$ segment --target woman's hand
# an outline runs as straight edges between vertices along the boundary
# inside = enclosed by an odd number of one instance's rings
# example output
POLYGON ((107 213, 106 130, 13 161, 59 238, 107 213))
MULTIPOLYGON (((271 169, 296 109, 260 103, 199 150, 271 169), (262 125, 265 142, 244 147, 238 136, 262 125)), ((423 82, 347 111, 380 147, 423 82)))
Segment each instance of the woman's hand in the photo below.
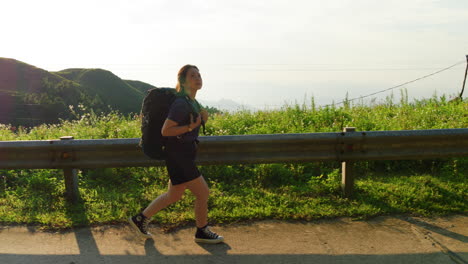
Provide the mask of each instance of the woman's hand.
POLYGON ((190 129, 194 129, 201 125, 201 124, 202 118, 201 120, 201 115, 200 113, 194 123, 193 120, 193 116, 194 115, 190 114, 190 119, 191 123, 189 127, 190 129))

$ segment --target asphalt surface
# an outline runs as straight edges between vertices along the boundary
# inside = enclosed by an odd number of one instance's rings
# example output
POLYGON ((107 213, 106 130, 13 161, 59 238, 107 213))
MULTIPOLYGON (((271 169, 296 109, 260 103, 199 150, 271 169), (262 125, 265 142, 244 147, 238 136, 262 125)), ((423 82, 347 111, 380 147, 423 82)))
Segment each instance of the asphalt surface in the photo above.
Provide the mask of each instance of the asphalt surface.
POLYGON ((348 218, 302 222, 263 221, 246 224, 215 226, 212 229, 225 237, 225 243, 216 245, 204 245, 193 242, 194 228, 182 228, 174 232, 164 233, 155 224, 150 227, 154 235, 153 239, 144 239, 135 234, 128 225, 84 228, 62 232, 45 232, 29 226, 0 226, 0 264, 49 263, 78 264, 105 263, 276 263, 393 263, 435 263, 439 264, 468 263, 468 216, 457 215, 440 218, 421 218, 402 216, 387 216, 359 222, 348 218))

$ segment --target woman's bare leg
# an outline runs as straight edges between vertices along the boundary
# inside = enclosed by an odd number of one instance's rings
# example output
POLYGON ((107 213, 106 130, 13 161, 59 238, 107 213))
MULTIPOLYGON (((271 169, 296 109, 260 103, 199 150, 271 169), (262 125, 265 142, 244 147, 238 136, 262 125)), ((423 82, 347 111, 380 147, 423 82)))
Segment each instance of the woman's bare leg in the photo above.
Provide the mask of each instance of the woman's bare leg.
POLYGON ((169 185, 168 190, 166 193, 162 194, 152 201, 148 207, 142 212, 144 216, 150 218, 155 214, 161 210, 165 208, 171 204, 180 200, 183 195, 186 188, 187 188, 187 184, 186 183, 182 184, 174 185, 169 181, 169 185))
POLYGON ((186 187, 194 194, 195 198, 195 206, 194 206, 196 222, 196 226, 200 228, 206 226, 208 222, 208 207, 209 189, 207 184, 202 175, 201 176, 187 183, 186 187))

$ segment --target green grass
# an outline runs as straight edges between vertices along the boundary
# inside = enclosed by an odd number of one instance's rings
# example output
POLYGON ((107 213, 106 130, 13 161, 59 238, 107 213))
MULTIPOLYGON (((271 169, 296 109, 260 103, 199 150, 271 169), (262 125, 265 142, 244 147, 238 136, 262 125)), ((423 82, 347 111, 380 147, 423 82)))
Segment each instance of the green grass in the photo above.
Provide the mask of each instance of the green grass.
MULTIPOLYGON (((322 162, 298 164, 279 164, 204 166, 200 169, 211 187, 210 210, 209 215, 211 223, 229 223, 262 219, 303 220, 347 216, 359 219, 388 214, 406 214, 428 216, 468 212, 467 193, 468 157, 460 158, 407 161, 373 161, 356 163, 357 180, 353 199, 342 198, 340 191, 340 164, 336 162, 322 162)), ((92 225, 122 223, 128 215, 134 214, 166 190, 168 177, 165 168, 106 168, 79 171, 79 184, 81 199, 77 205, 68 204, 64 197, 64 182, 61 170, 0 170, 0 222, 4 224, 35 224, 45 228, 63 228, 92 225)), ((226 113, 213 116, 207 127, 208 135, 326 132, 339 132, 346 126, 355 126, 360 131, 414 129, 459 128, 468 126, 468 102, 448 103, 444 97, 435 98, 409 103, 404 100, 395 105, 391 100, 370 106, 361 105, 320 108, 295 105, 272 111, 226 113)), ((133 116, 122 116, 115 112, 100 116, 81 108, 76 110, 86 114, 75 114, 79 119, 72 121, 64 121, 58 125, 44 125, 28 130, 22 128, 13 132, 10 126, 0 126, 1 140, 24 140, 55 139, 65 135, 71 135, 77 139, 118 138, 130 138, 139 137, 139 120, 133 116)), ((194 222, 193 196, 187 191, 184 199, 157 214, 153 219, 164 229, 194 222)))
MULTIPOLYGON (((305 176, 290 183, 265 175, 248 175, 259 170, 256 166, 231 166, 225 169, 218 166, 210 166, 201 168, 211 188, 210 209, 209 217, 212 223, 227 223, 263 219, 304 220, 344 216, 360 218, 391 214, 408 214, 425 216, 458 213, 467 213, 467 189, 466 170, 458 174, 443 172, 407 176, 407 174, 379 175, 366 174, 357 179, 354 199, 343 198, 340 194, 340 175, 338 169, 326 174, 305 176), (237 175, 238 178, 227 181, 217 180, 217 173, 224 170, 237 175), (249 173, 245 175, 239 174, 242 170, 249 173)), ((167 176, 164 168, 125 168, 123 169, 102 169, 85 172, 81 171, 79 175, 82 201, 77 205, 72 206, 66 202, 63 196, 64 185, 60 170, 44 170, 29 177, 18 177, 15 186, 6 189, 0 197, 0 220, 5 224, 19 223, 38 224, 45 228, 65 228, 75 226, 123 223, 127 216, 136 212, 166 190, 167 176)), ((163 229, 194 222, 193 205, 194 197, 187 191, 184 199, 157 214, 154 219, 163 229)), ((294 171, 305 169, 306 165, 271 164, 263 166, 263 170, 282 170, 284 175, 290 178, 298 178, 294 171)), ((11 171, 9 176, 13 177, 16 171, 11 171)), ((27 175, 31 173, 22 171, 27 175)))

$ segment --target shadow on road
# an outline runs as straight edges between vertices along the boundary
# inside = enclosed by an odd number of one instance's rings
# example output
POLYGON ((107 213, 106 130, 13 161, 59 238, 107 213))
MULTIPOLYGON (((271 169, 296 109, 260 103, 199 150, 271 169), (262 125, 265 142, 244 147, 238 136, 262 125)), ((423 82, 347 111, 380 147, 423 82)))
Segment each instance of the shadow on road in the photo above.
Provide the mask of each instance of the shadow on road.
POLYGON ((285 255, 283 254, 277 255, 184 255, 168 256, 157 254, 150 250, 149 254, 144 256, 124 255, 96 255, 91 252, 82 252, 78 255, 28 255, 0 254, 0 262, 3 263, 13 264, 36 263, 40 264, 44 263, 56 263, 77 264, 84 263, 88 264, 97 263, 130 263, 134 264, 145 263, 243 263, 343 263, 347 263, 351 264, 356 263, 373 263, 385 264, 404 263, 436 263, 440 264, 447 263, 454 263, 442 253, 418 254, 375 255, 340 255, 336 256, 316 254, 304 255, 285 255))
POLYGON ((455 239, 464 243, 468 243, 468 237, 464 235, 453 232, 448 230, 426 222, 421 220, 410 217, 405 217, 407 218, 400 218, 403 220, 407 221, 407 222, 418 226, 427 230, 450 238, 455 239))
MULTIPOLYGON (((274 254, 276 246, 279 252, 286 252, 280 248, 286 247, 280 237, 274 245, 269 254, 228 254, 237 249, 228 243, 215 245, 203 244, 195 244, 203 250, 201 254, 194 254, 184 253, 182 249, 174 255, 164 255, 157 249, 164 245, 159 245, 153 239, 139 240, 131 235, 126 235, 122 238, 129 241, 135 241, 135 248, 144 249, 141 255, 135 255, 126 250, 122 255, 110 254, 101 254, 91 228, 86 226, 90 223, 86 217, 86 206, 81 200, 77 205, 69 207, 68 216, 74 223, 85 224, 85 227, 73 230, 79 250, 78 254, 61 254, 56 255, 46 254, 0 254, 0 263, 16 264, 33 263, 38 264, 47 263, 81 264, 104 263, 121 264, 160 263, 267 263, 345 263, 349 264, 362 263, 371 263, 390 264, 399 263, 452 264, 454 259, 442 251, 438 252, 406 254, 292 254, 274 254)), ((467 242, 467 237, 420 220, 409 218, 399 218, 412 224, 465 243, 467 242)), ((456 260, 463 264, 468 257, 468 252, 456 252, 456 260)), ((310 252, 321 252, 312 250, 316 245, 311 245, 310 252)), ((292 233, 289 235, 301 236, 301 233, 292 233)), ((177 244, 171 244, 172 247, 177 247, 177 244)))

